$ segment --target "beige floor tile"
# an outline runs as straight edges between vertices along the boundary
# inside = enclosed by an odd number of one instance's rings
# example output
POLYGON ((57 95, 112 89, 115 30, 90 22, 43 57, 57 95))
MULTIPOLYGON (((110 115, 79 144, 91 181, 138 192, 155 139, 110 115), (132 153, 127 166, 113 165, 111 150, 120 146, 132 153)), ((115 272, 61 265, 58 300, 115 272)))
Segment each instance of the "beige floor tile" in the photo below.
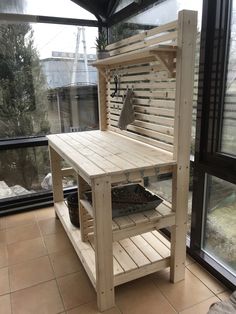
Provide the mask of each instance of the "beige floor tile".
POLYGON ((101 314, 121 314, 120 310, 116 307, 113 308, 109 310, 102 312, 98 311, 96 302, 91 302, 84 305, 82 305, 71 310, 67 311, 67 314, 101 314))
POLYGON ((123 314, 144 314, 142 313, 155 314, 159 313, 172 314, 176 312, 159 290, 150 279, 142 278, 143 279, 136 280, 125 284, 116 288, 116 304, 117 306, 123 314))
POLYGON ((31 239, 38 238, 41 236, 38 225, 36 223, 34 224, 26 225, 7 229, 6 232, 6 240, 7 244, 9 244, 22 241, 31 239))
POLYGON ((217 297, 221 300, 223 301, 229 299, 230 295, 231 297, 232 291, 226 290, 228 291, 225 291, 221 293, 217 294, 217 297))
POLYGON ((0 217, 0 230, 2 230, 6 228, 6 217, 0 217))
POLYGON ((7 216, 6 219, 6 228, 16 227, 20 225, 26 225, 35 223, 35 216, 34 212, 24 212, 26 213, 21 213, 13 215, 7 216))
POLYGON ((14 314, 24 314, 28 313, 37 314, 54 314, 59 313, 64 311, 63 305, 60 296, 57 286, 56 282, 57 281, 54 280, 44 283, 12 293, 11 295, 12 309, 14 314))
POLYGON ((37 221, 42 220, 50 218, 55 218, 56 216, 55 217, 55 212, 54 207, 49 207, 45 208, 34 211, 36 218, 37 221))
POLYGON ((0 244, 5 244, 6 242, 6 231, 5 230, 1 230, 0 233, 0 244))
POLYGON ((48 253, 52 253, 65 250, 73 247, 72 246, 70 242, 70 241, 65 233, 59 233, 50 235, 44 237, 44 241, 47 248, 48 253))
POLYGON ((41 231, 43 235, 47 235, 54 234, 60 232, 64 232, 64 230, 59 220, 55 218, 51 218, 47 219, 41 220, 38 222, 41 231))
POLYGON ((8 266, 8 255, 7 246, 4 244, 0 244, 0 268, 3 267, 8 266))
POLYGON ((43 257, 37 258, 27 262, 17 264, 9 267, 9 273, 11 292, 31 286, 46 281, 48 281, 54 278, 54 275, 48 255, 43 257))
POLYGON ((216 294, 220 293, 226 290, 226 287, 223 285, 216 279, 204 269, 197 263, 193 263, 195 264, 188 265, 187 268, 197 277, 212 291, 216 294))
POLYGON ((11 307, 10 296, 8 293, 7 295, 1 296, 0 297, 0 313, 3 314, 10 314, 12 313, 11 311, 11 307))
POLYGON ((64 304, 66 310, 71 309, 83 304, 87 303, 91 301, 95 301, 96 299, 95 291, 89 280, 87 276, 84 272, 81 272, 73 274, 58 278, 57 280, 62 297, 64 304))
POLYGON ((6 294, 10 292, 9 280, 8 267, 4 268, 1 268, 0 271, 0 295, 6 294))
POLYGON ((209 298, 213 296, 213 293, 196 277, 186 268, 185 274, 185 278, 186 279, 174 284, 169 282, 169 270, 165 270, 158 273, 155 279, 153 279, 158 288, 160 289, 163 294, 169 301, 177 311, 182 311, 187 308, 197 304, 204 301, 209 298))
POLYGON ((73 248, 71 248, 71 249, 63 251, 61 251, 50 254, 50 257, 53 267, 56 277, 60 277, 69 274, 83 270, 83 267, 78 257, 73 248))
POLYGON ((28 240, 14 243, 7 246, 8 252, 9 265, 10 265, 25 261, 42 256, 46 255, 47 251, 42 239, 43 238, 36 238, 34 239, 28 240))
POLYGON ((180 312, 180 314, 198 314, 207 313, 209 309, 209 308, 214 302, 218 302, 219 300, 218 298, 214 296, 206 300, 205 301, 198 304, 185 310, 180 312))

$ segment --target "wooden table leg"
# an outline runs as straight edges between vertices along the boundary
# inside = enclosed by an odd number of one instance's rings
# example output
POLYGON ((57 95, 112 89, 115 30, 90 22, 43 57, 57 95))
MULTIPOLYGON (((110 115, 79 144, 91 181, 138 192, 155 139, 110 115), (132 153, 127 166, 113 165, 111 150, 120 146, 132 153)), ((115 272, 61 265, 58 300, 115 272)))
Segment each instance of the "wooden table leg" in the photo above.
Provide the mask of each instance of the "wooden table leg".
MULTIPOLYGON (((89 226, 85 227, 85 224, 89 222, 87 221, 92 219, 85 208, 84 208, 80 202, 79 203, 79 210, 80 224, 81 240, 85 242, 86 241, 88 241, 88 232, 89 226)), ((91 189, 90 187, 84 179, 79 175, 77 176, 78 188, 78 199, 84 199, 84 192, 91 189)))
POLYGON ((49 146, 49 151, 51 167, 51 172, 52 176, 53 194, 54 203, 57 202, 62 201, 64 200, 63 189, 62 179, 61 162, 62 158, 61 157, 53 148, 49 146))
POLYGON ((95 247, 96 269, 96 278, 97 300, 99 310, 103 311, 113 307, 114 305, 114 289, 113 266, 112 227, 112 219, 111 196, 111 180, 109 176, 105 177, 101 177, 98 179, 94 179, 92 183, 92 192, 94 212, 95 217, 94 222, 94 239, 95 247))

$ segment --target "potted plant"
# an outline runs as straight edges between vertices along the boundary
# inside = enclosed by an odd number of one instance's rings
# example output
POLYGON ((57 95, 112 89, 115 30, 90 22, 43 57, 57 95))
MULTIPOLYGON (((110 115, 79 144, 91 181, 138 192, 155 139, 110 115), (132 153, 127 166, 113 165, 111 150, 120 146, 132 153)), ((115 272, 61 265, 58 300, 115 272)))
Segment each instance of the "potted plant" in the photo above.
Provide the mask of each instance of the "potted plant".
POLYGON ((95 46, 96 44, 97 53, 97 57, 98 59, 102 59, 110 56, 109 55, 108 51, 106 51, 107 41, 107 37, 105 31, 101 31, 96 39, 95 46))

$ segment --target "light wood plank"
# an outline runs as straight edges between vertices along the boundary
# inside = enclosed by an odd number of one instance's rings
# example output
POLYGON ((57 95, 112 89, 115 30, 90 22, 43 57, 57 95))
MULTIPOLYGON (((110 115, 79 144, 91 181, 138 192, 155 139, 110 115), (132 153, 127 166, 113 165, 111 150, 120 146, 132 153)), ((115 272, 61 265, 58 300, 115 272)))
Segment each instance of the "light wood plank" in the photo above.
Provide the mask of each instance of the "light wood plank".
POLYGON ((164 258, 169 257, 170 255, 170 250, 158 239, 151 233, 145 233, 141 235, 160 255, 164 258))
POLYGON ((140 267, 149 264, 150 262, 147 258, 139 249, 130 239, 122 239, 124 240, 119 241, 120 244, 134 261, 137 266, 140 267))
POLYGON ((110 177, 106 176, 105 178, 94 179, 92 182, 92 196, 95 219, 94 230, 95 257, 96 261, 96 284, 97 296, 98 308, 103 311, 108 309, 114 306, 114 296, 113 273, 112 243, 112 218, 111 195, 111 188, 110 177))
POLYGON ((193 96, 194 67, 197 19, 197 13, 193 11, 185 11, 179 12, 178 25, 179 36, 178 37, 178 46, 176 76, 177 80, 176 89, 176 112, 175 125, 174 158, 176 157, 178 161, 178 165, 176 168, 176 173, 173 178, 173 185, 172 189, 173 197, 173 208, 176 212, 176 225, 171 228, 172 249, 171 252, 171 279, 174 283, 184 279, 185 271, 186 245, 187 221, 188 198, 189 178, 189 164, 190 150, 191 128, 191 120, 193 96))
POLYGON ((162 259, 162 256, 155 250, 153 248, 148 242, 146 242, 144 238, 139 235, 133 237, 131 237, 131 239, 135 244, 135 245, 139 247, 139 248, 143 253, 152 263, 154 262, 162 259))
POLYGON ((126 273, 127 272, 131 270, 137 268, 137 266, 127 253, 123 248, 118 242, 114 242, 113 245, 113 252, 114 256, 118 261, 119 259, 119 263, 126 273))

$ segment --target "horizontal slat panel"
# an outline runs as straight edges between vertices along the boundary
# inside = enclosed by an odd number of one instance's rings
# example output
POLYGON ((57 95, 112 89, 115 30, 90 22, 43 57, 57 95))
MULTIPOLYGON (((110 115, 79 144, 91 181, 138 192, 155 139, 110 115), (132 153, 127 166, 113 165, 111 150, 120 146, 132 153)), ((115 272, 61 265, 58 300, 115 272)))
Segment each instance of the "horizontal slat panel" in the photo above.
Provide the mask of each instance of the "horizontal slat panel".
POLYGON ((116 49, 111 51, 109 51, 111 57, 119 54, 122 54, 136 50, 142 49, 153 45, 164 43, 171 41, 174 41, 177 37, 177 31, 172 31, 174 32, 167 33, 156 37, 146 38, 142 41, 137 42, 132 44, 133 45, 127 45, 116 49))
POLYGON ((150 138, 137 134, 127 131, 122 131, 119 129, 115 127, 110 126, 109 129, 109 130, 113 130, 111 131, 122 134, 127 136, 128 137, 132 138, 144 143, 157 147, 164 150, 168 152, 173 152, 173 146, 169 144, 164 143, 154 139, 150 138))
MULTIPOLYGON (((122 89, 126 89, 128 83, 131 84, 134 89, 146 89, 148 88, 152 90, 152 91, 158 89, 174 89, 176 84, 175 82, 139 82, 141 83, 132 82, 132 77, 129 78, 131 78, 129 82, 123 83, 122 82, 119 84, 119 88, 122 89)), ((110 84, 110 89, 113 90, 115 89, 115 85, 112 81, 110 84)))
POLYGON ((168 23, 154 28, 150 30, 146 31, 136 35, 130 36, 130 37, 116 42, 107 46, 106 49, 107 50, 109 51, 132 43, 135 42, 142 40, 146 37, 152 36, 156 34, 159 34, 163 32, 177 28, 177 21, 173 21, 173 22, 168 23))

